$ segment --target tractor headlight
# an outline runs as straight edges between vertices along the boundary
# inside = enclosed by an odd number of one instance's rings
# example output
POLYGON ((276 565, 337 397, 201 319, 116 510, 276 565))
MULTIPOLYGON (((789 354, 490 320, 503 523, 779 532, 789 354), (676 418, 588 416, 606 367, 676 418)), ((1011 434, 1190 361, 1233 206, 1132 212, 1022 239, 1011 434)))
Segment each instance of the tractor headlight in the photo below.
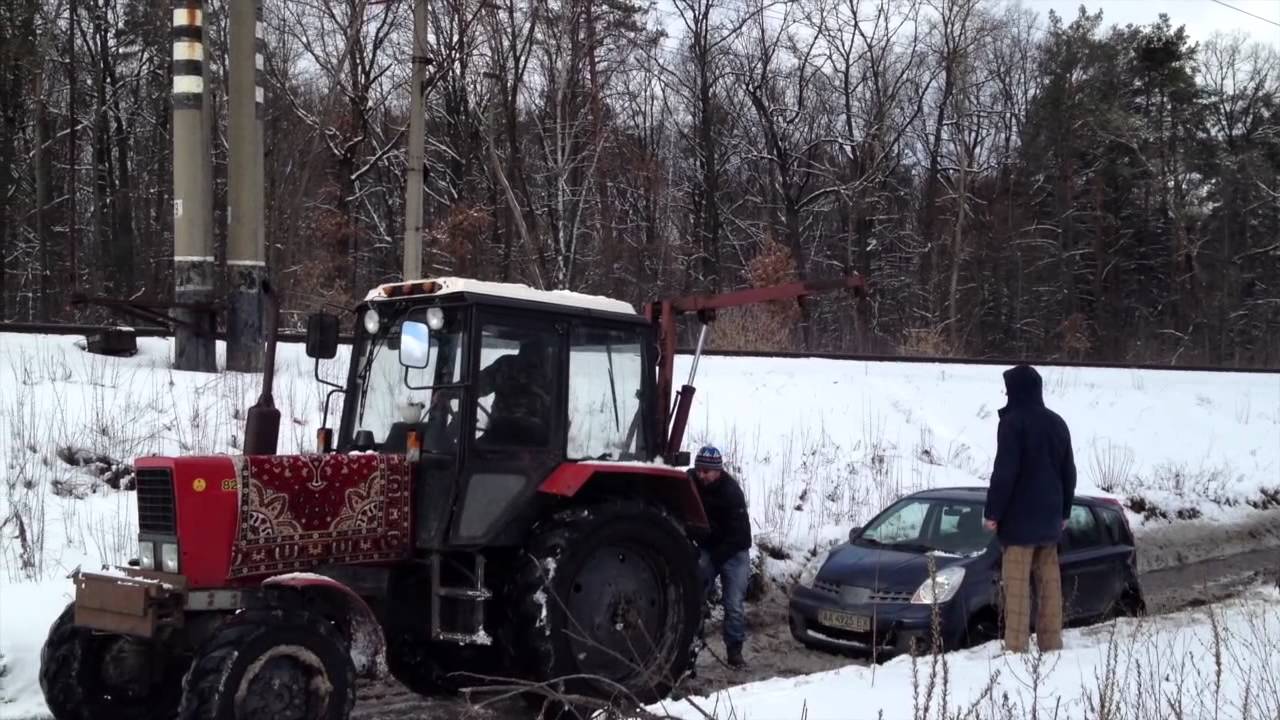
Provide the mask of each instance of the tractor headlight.
POLYGON ((179 570, 179 556, 177 543, 163 543, 161 546, 161 562, 163 572, 177 574, 179 570))
POLYGON ((155 546, 153 542, 149 541, 142 541, 140 544, 139 557, 139 568, 146 570, 154 570, 156 566, 155 563, 155 546))
POLYGON ((363 324, 366 331, 370 334, 376 334, 380 326, 381 319, 378 313, 375 309, 369 308, 363 315, 363 324))
POLYGON ((438 307, 432 307, 427 310, 426 315, 426 321, 429 328, 434 331, 440 331, 444 326, 445 320, 443 310, 438 307))
POLYGON ((965 568, 957 566, 950 566, 937 572, 934 577, 927 578, 917 590, 911 599, 912 604, 939 604, 947 602, 954 598, 960 587, 965 574, 965 568))

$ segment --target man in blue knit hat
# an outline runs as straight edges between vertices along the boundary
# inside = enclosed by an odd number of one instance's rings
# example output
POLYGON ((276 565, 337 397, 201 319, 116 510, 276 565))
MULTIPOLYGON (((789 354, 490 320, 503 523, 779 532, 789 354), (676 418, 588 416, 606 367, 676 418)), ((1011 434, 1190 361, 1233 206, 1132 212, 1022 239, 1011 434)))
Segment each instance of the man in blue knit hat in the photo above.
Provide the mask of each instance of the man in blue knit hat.
POLYGON ((696 483, 710 526, 709 533, 699 540, 701 570, 709 594, 718 576, 721 583, 724 612, 723 633, 728 663, 735 668, 745 665, 742 650, 745 639, 745 621, 744 600, 750 573, 749 550, 752 544, 751 526, 744 495, 737 481, 724 469, 722 455, 718 449, 709 445, 701 448, 689 473, 696 483))

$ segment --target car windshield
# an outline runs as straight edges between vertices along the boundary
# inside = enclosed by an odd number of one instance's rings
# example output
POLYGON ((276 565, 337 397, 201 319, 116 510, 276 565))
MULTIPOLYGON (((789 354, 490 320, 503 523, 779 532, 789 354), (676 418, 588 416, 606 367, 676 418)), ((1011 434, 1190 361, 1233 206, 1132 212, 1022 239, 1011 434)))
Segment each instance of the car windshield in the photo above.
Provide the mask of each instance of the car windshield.
MULTIPOLYGON (((430 355, 426 368, 407 368, 400 363, 399 352, 402 323, 406 320, 425 322, 423 309, 416 309, 385 324, 364 348, 357 371, 360 389, 354 427, 359 430, 370 430, 378 443, 385 440, 392 425, 397 422, 417 422, 423 419, 431 403, 435 387, 460 382, 462 366, 461 339, 461 312, 456 309, 445 309, 442 329, 431 331, 429 341, 430 355)), ((452 404, 456 407, 457 400, 449 400, 452 404)))
POLYGON ((958 555, 971 555, 985 551, 993 534, 984 527, 982 518, 983 506, 974 502, 920 498, 913 498, 900 501, 870 523, 860 535, 857 542, 862 545, 893 548, 899 550, 922 553, 934 551, 958 555))

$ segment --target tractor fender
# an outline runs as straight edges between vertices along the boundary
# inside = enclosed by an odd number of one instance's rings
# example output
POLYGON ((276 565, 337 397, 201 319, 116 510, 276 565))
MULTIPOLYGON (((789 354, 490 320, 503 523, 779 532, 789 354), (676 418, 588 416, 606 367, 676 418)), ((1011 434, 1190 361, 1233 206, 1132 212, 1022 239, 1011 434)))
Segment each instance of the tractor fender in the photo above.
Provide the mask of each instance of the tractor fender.
POLYGON ((385 662, 385 639, 381 626, 372 610, 363 598, 345 584, 328 576, 311 573, 291 573, 267 578, 262 584, 264 588, 290 588, 301 592, 304 598, 317 604, 327 616, 341 625, 341 630, 350 643, 350 653, 358 676, 369 677, 384 674, 385 662))
POLYGON ((688 526, 706 531, 709 525, 701 499, 692 479, 681 469, 669 466, 634 463, 614 463, 597 461, 561 463, 539 486, 539 492, 571 499, 586 494, 593 496, 639 495, 656 500, 688 526))

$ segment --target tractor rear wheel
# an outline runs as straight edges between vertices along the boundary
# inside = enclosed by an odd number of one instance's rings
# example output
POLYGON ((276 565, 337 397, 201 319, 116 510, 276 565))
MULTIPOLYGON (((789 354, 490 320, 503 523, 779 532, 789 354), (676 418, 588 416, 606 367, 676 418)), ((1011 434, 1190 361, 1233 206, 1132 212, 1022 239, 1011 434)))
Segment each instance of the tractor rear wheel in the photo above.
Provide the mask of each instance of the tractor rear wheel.
POLYGON ((70 603, 53 624, 42 650, 39 681, 48 708, 56 720, 126 717, 142 720, 170 718, 178 706, 182 665, 179 658, 158 658, 155 645, 150 641, 125 636, 100 633, 74 626, 74 603, 70 603))
POLYGON ((695 550, 681 526, 664 509, 635 500, 618 500, 566 510, 537 525, 515 577, 510 599, 514 612, 510 646, 524 674, 565 694, 622 699, 623 694, 640 703, 652 703, 664 698, 692 667, 702 620, 703 591, 695 550))
POLYGON ((346 720, 355 704, 355 669, 345 641, 333 624, 305 610, 244 610, 217 627, 199 649, 183 683, 184 693, 178 715, 181 720, 346 720))

